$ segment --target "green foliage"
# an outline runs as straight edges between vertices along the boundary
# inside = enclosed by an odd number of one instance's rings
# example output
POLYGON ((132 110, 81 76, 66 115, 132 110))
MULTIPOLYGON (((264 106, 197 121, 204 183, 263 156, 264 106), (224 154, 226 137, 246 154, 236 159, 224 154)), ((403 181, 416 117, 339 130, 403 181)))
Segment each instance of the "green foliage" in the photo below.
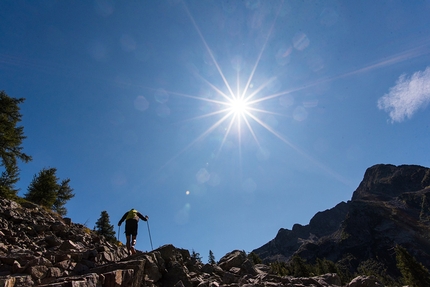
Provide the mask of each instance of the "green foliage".
POLYGON ((320 259, 318 258, 314 264, 309 264, 304 260, 297 255, 294 255, 289 262, 274 262, 270 264, 270 273, 281 276, 307 277, 320 275, 330 273, 334 273, 338 274, 341 279, 342 283, 349 282, 352 278, 346 268, 340 264, 338 264, 326 259, 320 259))
POLYGON ((426 286, 430 286, 430 274, 428 270, 419 262, 411 255, 408 252, 405 248, 397 244, 395 248, 396 256, 397 266, 401 273, 403 278, 404 284, 406 284, 415 287, 426 286))
POLYGON ((216 264, 215 256, 214 255, 212 251, 210 250, 209 251, 208 263, 211 264, 216 264))
POLYGON ((338 260, 335 264, 337 269, 338 269, 338 273, 336 273, 340 276, 342 284, 345 284, 350 281, 354 278, 353 274, 351 274, 351 269, 352 271, 354 267, 353 267, 357 260, 352 254, 348 253, 343 255, 342 259, 338 260))
POLYGON ((288 263, 282 262, 275 262, 271 264, 270 263, 270 267, 271 273, 281 276, 285 276, 287 275, 297 277, 306 277, 310 276, 311 272, 311 266, 306 264, 306 261, 301 258, 301 257, 297 255, 294 255, 288 263))
POLYGON ((202 258, 199 253, 198 253, 193 250, 192 251, 191 256, 191 260, 195 263, 202 263, 202 258))
POLYGON ((110 224, 110 219, 108 214, 107 211, 102 211, 100 217, 97 221, 96 223, 95 230, 98 234, 103 236, 107 239, 106 240, 112 243, 116 243, 117 241, 115 237, 114 225, 110 224))
POLYGON ((317 258, 315 266, 312 268, 314 274, 318 275, 330 273, 340 273, 338 268, 335 263, 331 261, 324 258, 324 259, 317 258))
POLYGON ((270 263, 269 268, 270 266, 270 273, 280 276, 285 276, 290 275, 289 267, 287 263, 285 262, 281 262, 278 261, 270 263))
POLYGON ((361 262, 358 267, 357 270, 358 275, 374 276, 378 280, 385 285, 392 286, 396 285, 396 281, 390 276, 387 273, 386 267, 380 262, 373 259, 368 259, 368 260, 361 262))
POLYGON ((252 252, 248 254, 248 258, 255 264, 261 264, 262 262, 261 258, 256 254, 256 253, 252 252))
MULTIPOLYGON (((270 273, 280 276, 307 277, 316 276, 329 273, 336 273, 340 277, 342 284, 348 283, 355 277, 360 275, 373 276, 386 286, 398 286, 401 284, 389 275, 388 275, 386 266, 382 263, 374 259, 369 259, 360 263, 355 274, 350 274, 351 264, 355 259, 352 255, 348 254, 341 260, 335 263, 329 260, 317 258, 315 264, 309 264, 303 259, 296 254, 287 262, 274 262, 270 263, 270 273)), ((430 286, 430 272, 401 246, 395 246, 397 265, 403 277, 403 284, 413 287, 430 286)))
POLYGON ((66 179, 61 182, 61 183, 57 193, 57 197, 53 205, 53 210, 57 212, 59 214, 63 216, 67 215, 67 209, 65 208, 65 204, 72 198, 74 197, 73 190, 69 185, 70 179, 66 179))
POLYGON ((59 186, 57 183, 56 170, 54 167, 49 169, 42 169, 38 175, 34 175, 34 177, 28 188, 28 193, 25 194, 25 199, 45 207, 51 209, 57 197, 57 191, 59 190, 59 186))
POLYGON ((72 198, 74 195, 69 185, 70 179, 63 180, 61 184, 58 184, 58 179, 56 175, 56 168, 52 168, 46 169, 45 168, 40 171, 38 175, 35 175, 33 179, 28 188, 28 193, 25 194, 25 199, 54 211, 58 212, 62 216, 66 215, 67 210, 64 206, 68 200, 72 198))
POLYGON ((298 255, 294 255, 291 260, 290 266, 292 273, 293 276, 296 277, 309 277, 311 272, 310 271, 311 267, 306 264, 306 261, 299 256, 298 255))
POLYGON ((0 91, 0 151, 1 165, 6 169, 1 173, 0 184, 0 196, 13 199, 16 198, 17 192, 13 185, 19 180, 19 174, 17 164, 17 158, 24 162, 30 161, 31 157, 22 152, 22 142, 25 138, 22 127, 16 125, 21 121, 22 116, 20 112, 19 104, 23 103, 25 99, 21 98, 18 99, 9 97, 4 91, 0 91))
POLYGON ((9 169, 11 170, 6 170, 1 173, 0 180, 0 196, 10 199, 16 200, 15 199, 17 198, 17 194, 18 190, 14 188, 15 184, 19 181, 19 171, 17 166, 14 166, 9 169))

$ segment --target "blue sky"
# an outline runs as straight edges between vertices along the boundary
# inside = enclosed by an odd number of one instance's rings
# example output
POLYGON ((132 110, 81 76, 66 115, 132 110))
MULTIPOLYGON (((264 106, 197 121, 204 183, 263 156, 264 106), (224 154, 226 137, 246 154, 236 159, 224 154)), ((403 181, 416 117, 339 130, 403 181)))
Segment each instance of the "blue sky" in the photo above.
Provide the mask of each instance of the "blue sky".
MULTIPOLYGON (((24 194, 33 177, 43 168, 56 167, 59 179, 69 178, 76 195, 66 206, 73 221, 93 228, 102 211, 107 210, 114 227, 125 211, 135 208, 148 216, 154 248, 167 244, 199 252, 206 263, 210 249, 218 259, 235 248, 249 252, 273 239, 280 228, 291 229, 294 223, 307 224, 313 215, 350 199, 368 167, 378 163, 430 165, 428 150, 430 139, 428 104, 430 100, 430 1, 166 1, 0 1, 0 88, 13 98, 27 98, 21 109, 25 136, 24 151, 33 157, 33 162, 21 165, 20 195, 24 194)), ((141 222, 137 248, 145 251, 151 248, 146 224, 141 222)))

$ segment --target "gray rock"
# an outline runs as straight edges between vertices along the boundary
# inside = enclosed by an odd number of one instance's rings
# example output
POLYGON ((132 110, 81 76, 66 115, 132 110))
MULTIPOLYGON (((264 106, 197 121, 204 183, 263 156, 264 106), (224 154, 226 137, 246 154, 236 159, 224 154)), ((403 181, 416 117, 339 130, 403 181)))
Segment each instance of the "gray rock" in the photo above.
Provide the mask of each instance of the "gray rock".
POLYGON ((234 250, 221 258, 218 264, 219 267, 226 271, 230 270, 233 267, 240 267, 244 263, 247 258, 246 253, 242 251, 236 250, 234 250))
POLYGON ((384 285, 377 280, 374 276, 359 276, 355 278, 346 286, 349 287, 383 287, 384 285))

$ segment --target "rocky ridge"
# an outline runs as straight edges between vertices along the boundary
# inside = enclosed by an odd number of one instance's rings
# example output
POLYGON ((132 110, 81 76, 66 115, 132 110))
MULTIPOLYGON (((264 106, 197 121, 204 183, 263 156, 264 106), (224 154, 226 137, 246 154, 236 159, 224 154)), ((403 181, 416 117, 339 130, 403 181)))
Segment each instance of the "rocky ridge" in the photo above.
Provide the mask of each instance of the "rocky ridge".
POLYGON ((319 212, 310 220, 309 224, 304 226, 295 224, 291 230, 281 228, 274 239, 254 251, 264 262, 283 261, 289 261, 294 255, 298 255, 310 263, 315 262, 317 258, 330 260, 348 266, 350 272, 354 274, 361 263, 370 260, 380 263, 387 270, 387 274, 395 278, 401 276, 396 266, 394 247, 401 244, 404 248, 428 269, 430 269, 430 168, 414 165, 403 165, 399 166, 380 164, 368 168, 361 183, 353 194, 351 201, 340 203, 331 209, 319 212))
MULTIPOLYGON (((204 264, 191 256, 188 250, 177 248, 172 245, 166 245, 147 253, 140 252, 129 257, 124 247, 114 245, 81 224, 72 223, 70 219, 63 218, 34 204, 28 203, 20 204, 0 197, 0 286, 16 287, 23 286, 66 287, 79 286, 98 287, 131 286, 135 287, 142 286, 158 287, 165 286, 185 287, 254 286, 341 286, 341 280, 337 274, 328 274, 306 278, 297 278, 289 276, 278 276, 271 274, 268 266, 263 264, 254 264, 243 251, 236 250, 227 254, 216 264, 204 264)), ((376 279, 369 277, 357 277, 346 286, 352 287, 367 286, 381 286, 376 279)))

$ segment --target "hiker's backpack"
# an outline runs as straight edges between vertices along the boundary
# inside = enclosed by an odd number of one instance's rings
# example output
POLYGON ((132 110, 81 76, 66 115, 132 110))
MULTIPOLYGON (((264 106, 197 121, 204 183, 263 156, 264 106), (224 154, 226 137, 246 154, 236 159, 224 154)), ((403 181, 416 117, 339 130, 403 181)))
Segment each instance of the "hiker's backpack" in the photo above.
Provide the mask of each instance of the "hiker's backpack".
POLYGON ((129 211, 127 215, 126 220, 132 219, 139 220, 138 214, 137 216, 138 211, 134 209, 133 209, 129 211))

